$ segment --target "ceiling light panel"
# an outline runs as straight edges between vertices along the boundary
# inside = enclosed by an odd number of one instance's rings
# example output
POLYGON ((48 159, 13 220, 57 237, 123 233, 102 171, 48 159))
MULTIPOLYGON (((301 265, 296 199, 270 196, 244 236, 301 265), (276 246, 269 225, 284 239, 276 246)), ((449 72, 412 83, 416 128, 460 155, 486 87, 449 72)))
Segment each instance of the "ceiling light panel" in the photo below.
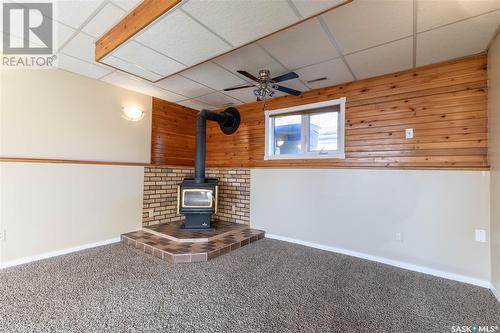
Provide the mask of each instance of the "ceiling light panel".
POLYGON ((135 39, 148 46, 180 62, 189 66, 194 65, 229 50, 230 46, 185 14, 178 10, 174 10, 163 17, 151 25, 135 39))
POLYGON ((144 46, 134 41, 129 41, 121 46, 119 49, 112 53, 112 55, 129 63, 134 64, 140 67, 164 77, 182 69, 186 67, 181 64, 163 55, 150 48, 144 46))
POLYGON ((446 1, 424 0, 418 0, 417 5, 417 31, 420 32, 465 19, 482 14, 495 10, 500 9, 500 0, 450 0, 446 1))
POLYGON ((213 92, 213 90, 205 86, 183 77, 179 75, 175 75, 163 80, 156 83, 156 85, 173 92, 192 98, 207 94, 213 92))
POLYGON ((292 2, 299 12, 303 18, 306 18, 314 15, 326 10, 334 7, 346 1, 344 0, 313 0, 315 1, 307 0, 292 0, 292 2))
POLYGON ((184 10, 213 31, 236 47, 252 41, 292 24, 298 21, 298 18, 286 0, 260 1, 212 1, 207 6, 207 1, 197 0, 192 0, 181 6, 184 10))
POLYGON ((313 19, 295 26, 279 33, 268 37, 258 42, 285 66, 290 69, 298 68, 328 60, 339 56, 317 19, 313 19))
POLYGON ((363 79, 408 69, 412 68, 413 64, 413 37, 404 39, 362 51, 346 56, 346 60, 352 70, 358 79, 363 79))
POLYGON ((183 72, 181 75, 197 82, 201 83, 214 89, 215 90, 221 90, 226 88, 243 84, 246 82, 234 74, 222 68, 216 64, 211 62, 207 62, 200 65, 194 67, 183 72))
POLYGON ((82 31, 96 38, 102 36, 105 32, 111 28, 125 16, 125 11, 122 9, 110 3, 108 3, 83 27, 82 31))
POLYGON ((336 40, 343 54, 347 54, 401 38, 413 35, 413 1, 409 0, 388 1, 386 0, 357 0, 338 8, 321 16, 332 33, 336 40))
POLYGON ((417 35, 417 66, 421 66, 467 56, 485 51, 498 28, 500 23, 500 10, 494 12, 449 25, 426 32, 417 35))
POLYGON ((318 64, 306 67, 295 71, 300 77, 304 81, 310 81, 318 78, 327 77, 327 79, 311 83, 308 83, 308 86, 314 89, 319 88, 325 87, 347 82, 355 80, 349 71, 347 67, 342 60, 337 58, 333 60, 318 64))

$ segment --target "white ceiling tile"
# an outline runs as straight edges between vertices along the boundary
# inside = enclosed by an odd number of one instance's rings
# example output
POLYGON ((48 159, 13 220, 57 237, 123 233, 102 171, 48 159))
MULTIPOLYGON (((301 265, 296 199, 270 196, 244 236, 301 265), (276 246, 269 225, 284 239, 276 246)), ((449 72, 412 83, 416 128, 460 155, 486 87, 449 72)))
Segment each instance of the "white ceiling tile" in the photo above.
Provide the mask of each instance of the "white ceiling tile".
POLYGON ((346 60, 350 67, 353 71, 357 79, 361 79, 368 78, 412 68, 413 64, 413 38, 409 37, 398 41, 386 44, 346 56, 346 60))
POLYGON ((136 39, 144 44, 149 46, 187 65, 194 65, 229 50, 229 46, 219 38, 207 30, 195 21, 185 14, 178 10, 174 10, 164 17, 154 23, 143 32, 136 39))
POLYGON ((113 52, 112 55, 120 59, 133 64, 164 77, 182 69, 185 68, 183 65, 153 50, 134 41, 130 41, 120 46, 120 48, 113 52))
POLYGON ((190 99, 188 100, 177 102, 177 104, 190 108, 197 110, 207 109, 208 110, 216 110, 217 108, 213 106, 198 101, 193 99, 190 99))
POLYGON ((250 87, 252 88, 245 88, 237 90, 228 91, 224 91, 224 94, 228 95, 245 103, 255 102, 256 101, 256 97, 253 92, 256 88, 254 87, 250 87))
POLYGON ((77 29, 83 24, 98 7, 102 4, 103 0, 64 0, 62 1, 54 1, 54 19, 67 25, 77 29))
POLYGON ((500 9, 500 0, 449 0, 445 1, 441 0, 418 0, 417 7, 417 31, 420 32, 440 26, 485 13, 493 10, 500 9))
POLYGON ((128 12, 129 12, 139 5, 142 1, 143 0, 112 0, 112 3, 116 4, 118 6, 128 12))
POLYGON ((58 68, 77 73, 92 78, 97 79, 111 72, 112 71, 98 65, 94 65, 84 61, 62 54, 57 54, 57 66, 58 68))
POLYGON ((182 6, 182 9, 210 28, 234 46, 239 46, 252 41, 292 24, 299 20, 292 9, 288 4, 286 0, 260 1, 215 1, 191 0, 182 6))
POLYGON ((291 0, 300 13, 304 18, 309 17, 328 9, 336 6, 346 1, 344 0, 313 0, 315 1, 307 0, 291 0))
POLYGON ((175 102, 186 99, 186 97, 170 92, 155 86, 140 79, 118 72, 116 72, 106 76, 101 80, 112 84, 127 89, 142 93, 148 95, 163 99, 168 101, 175 102))
POLYGON ((290 69, 294 69, 321 62, 339 56, 317 19, 311 19, 293 27, 264 39, 258 42, 285 66, 290 69))
POLYGON ((122 9, 112 4, 108 3, 85 25, 82 31, 96 38, 100 37, 107 31, 120 21, 125 15, 125 11, 122 9))
POLYGON ((151 72, 134 64, 129 63, 113 56, 107 56, 101 60, 101 62, 108 65, 121 70, 125 72, 133 74, 150 81, 155 81, 159 80, 163 78, 163 76, 151 72))
POLYGON ((196 100, 197 100, 203 103, 204 103, 217 107, 223 107, 228 105, 231 103, 235 104, 235 105, 240 103, 239 101, 231 97, 225 95, 219 92, 215 92, 196 98, 196 100))
POLYGON ((192 98, 207 94, 214 91, 207 87, 179 75, 175 75, 163 80, 156 83, 156 85, 173 92, 192 98))
POLYGON ((69 42, 61 51, 72 56, 88 62, 93 63, 95 58, 94 47, 95 49, 95 39, 83 33, 79 33, 69 41, 69 42))
POLYGON ((386 0, 356 0, 337 9, 321 15, 340 47, 342 52, 346 54, 412 35, 413 33, 413 1, 409 0, 388 1, 386 0))
POLYGON ((231 87, 239 85, 246 82, 240 78, 217 65, 211 62, 207 62, 200 65, 196 66, 181 73, 181 75, 203 84, 212 88, 216 90, 220 90, 231 87))
MULTIPOLYGON (((262 69, 268 69, 271 71, 271 75, 275 76, 274 73, 283 73, 286 69, 278 63, 256 44, 251 44, 215 59, 214 62, 215 62, 232 72, 238 75, 236 71, 239 70, 244 70, 256 76, 258 75, 258 71, 262 69)), ((249 80, 245 78, 245 82, 249 80)))
POLYGON ((306 82, 308 86, 314 89, 338 84, 346 82, 353 81, 354 79, 346 66, 341 59, 336 59, 322 63, 310 66, 294 71, 299 75, 302 80, 306 82), (307 83, 306 81, 317 79, 318 78, 326 77, 328 79, 312 83, 307 83))
POLYGON ((76 30, 61 23, 55 21, 53 22, 54 34, 53 49, 58 50, 63 44, 67 42, 70 37, 76 32, 76 30))
POLYGON ((500 10, 492 13, 480 16, 422 33, 417 35, 417 66, 425 65, 462 57, 467 56, 485 51, 494 34, 497 30, 500 23, 500 10))

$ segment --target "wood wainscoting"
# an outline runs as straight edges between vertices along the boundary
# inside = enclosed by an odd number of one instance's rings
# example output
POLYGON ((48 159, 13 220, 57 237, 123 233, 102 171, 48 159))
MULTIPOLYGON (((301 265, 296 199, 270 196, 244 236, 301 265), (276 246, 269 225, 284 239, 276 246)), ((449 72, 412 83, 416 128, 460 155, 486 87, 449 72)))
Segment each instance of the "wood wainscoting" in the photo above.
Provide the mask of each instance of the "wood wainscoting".
POLYGON ((207 165, 211 167, 331 167, 437 169, 488 169, 487 152, 487 55, 478 55, 461 60, 449 62, 306 92, 299 96, 287 96, 238 106, 242 119, 240 128, 233 136, 223 135, 216 124, 208 124, 207 135, 207 165), (285 160, 264 160, 264 111, 334 99, 346 96, 346 159, 285 160), (405 128, 414 128, 414 139, 405 139, 405 128))
POLYGON ((194 166, 196 127, 196 117, 197 111, 183 106, 162 100, 157 98, 153 98, 152 113, 151 158, 151 164, 156 165, 185 166, 194 166))

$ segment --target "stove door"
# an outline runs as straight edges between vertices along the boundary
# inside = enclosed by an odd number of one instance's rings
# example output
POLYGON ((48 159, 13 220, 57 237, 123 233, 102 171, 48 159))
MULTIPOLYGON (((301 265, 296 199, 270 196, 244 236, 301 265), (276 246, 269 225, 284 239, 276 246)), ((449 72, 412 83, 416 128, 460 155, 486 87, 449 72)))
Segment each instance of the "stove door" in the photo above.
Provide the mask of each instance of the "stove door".
POLYGON ((182 208, 211 208, 213 204, 213 194, 211 189, 182 189, 182 208))

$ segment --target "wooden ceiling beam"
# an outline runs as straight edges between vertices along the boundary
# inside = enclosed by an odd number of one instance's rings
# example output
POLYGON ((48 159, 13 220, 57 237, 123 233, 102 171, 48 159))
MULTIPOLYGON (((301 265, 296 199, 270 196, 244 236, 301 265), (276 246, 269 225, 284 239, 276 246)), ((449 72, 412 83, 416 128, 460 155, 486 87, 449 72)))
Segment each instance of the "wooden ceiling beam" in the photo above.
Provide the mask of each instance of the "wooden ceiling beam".
POLYGON ((161 16, 173 8, 181 2, 181 0, 144 0, 143 2, 96 42, 95 51, 95 60, 99 61, 111 52, 161 16))

